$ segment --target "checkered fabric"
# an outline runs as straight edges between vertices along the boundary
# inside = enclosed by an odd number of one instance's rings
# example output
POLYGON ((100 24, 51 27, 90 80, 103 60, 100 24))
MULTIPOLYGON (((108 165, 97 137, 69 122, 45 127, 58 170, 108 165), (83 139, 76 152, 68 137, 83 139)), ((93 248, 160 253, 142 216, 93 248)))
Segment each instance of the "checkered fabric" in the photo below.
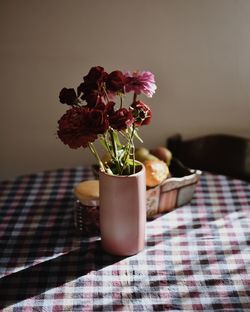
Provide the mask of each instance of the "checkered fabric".
POLYGON ((100 238, 96 237, 84 238, 75 232, 73 218, 74 197, 72 192, 73 186, 83 180, 93 178, 91 167, 78 167, 73 169, 50 171, 24 176, 11 181, 0 182, 0 308, 4 311, 48 311, 178 311, 250 311, 250 184, 245 182, 207 173, 203 174, 190 204, 186 205, 147 223, 146 248, 137 255, 129 257, 117 257, 109 255, 101 249, 100 238))

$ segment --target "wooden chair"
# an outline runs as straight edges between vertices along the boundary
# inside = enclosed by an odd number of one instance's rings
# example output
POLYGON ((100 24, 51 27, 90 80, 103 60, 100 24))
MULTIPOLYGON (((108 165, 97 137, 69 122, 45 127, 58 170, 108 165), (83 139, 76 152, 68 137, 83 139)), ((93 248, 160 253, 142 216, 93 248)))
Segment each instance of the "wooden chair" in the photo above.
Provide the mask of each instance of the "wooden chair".
POLYGON ((250 181, 250 139, 236 136, 221 134, 208 135, 183 141, 180 134, 167 138, 167 146, 172 152, 174 157, 180 160, 185 165, 190 168, 213 172, 213 173, 222 174, 243 180, 250 181))

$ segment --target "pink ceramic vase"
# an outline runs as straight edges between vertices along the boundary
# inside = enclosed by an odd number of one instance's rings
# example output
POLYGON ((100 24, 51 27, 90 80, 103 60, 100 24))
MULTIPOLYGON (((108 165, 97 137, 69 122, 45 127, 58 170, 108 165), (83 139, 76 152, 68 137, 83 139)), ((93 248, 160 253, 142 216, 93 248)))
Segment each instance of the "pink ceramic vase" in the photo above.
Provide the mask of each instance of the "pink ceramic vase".
POLYGON ((144 248, 145 240, 146 207, 146 195, 145 168, 141 163, 141 170, 133 175, 125 176, 110 175, 100 171, 99 177, 100 179, 100 222, 101 240, 103 249, 109 253, 122 256, 128 256, 136 254, 144 248))

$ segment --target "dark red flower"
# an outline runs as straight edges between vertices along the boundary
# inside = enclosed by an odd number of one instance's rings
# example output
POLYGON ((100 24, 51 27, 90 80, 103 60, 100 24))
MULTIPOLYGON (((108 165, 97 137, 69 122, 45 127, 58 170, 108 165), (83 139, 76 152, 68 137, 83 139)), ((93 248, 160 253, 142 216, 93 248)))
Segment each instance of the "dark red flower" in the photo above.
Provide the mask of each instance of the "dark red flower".
POLYGON ((62 142, 70 147, 75 149, 81 147, 87 147, 88 143, 96 140, 98 136, 94 133, 89 132, 85 125, 87 119, 88 113, 86 109, 82 107, 73 107, 66 112, 61 118, 58 122, 59 128, 57 132, 58 136, 62 142))
POLYGON ((58 122, 59 128, 57 132, 58 136, 62 141, 62 142, 70 147, 75 149, 81 147, 87 147, 89 142, 93 142, 97 139, 97 135, 106 131, 108 127, 108 121, 105 113, 102 111, 94 109, 90 109, 85 107, 73 107, 64 114, 58 122))
POLYGON ((103 86, 108 76, 109 75, 105 72, 103 67, 97 66, 96 67, 92 67, 87 75, 83 77, 84 81, 84 82, 79 85, 77 89, 78 96, 82 95, 81 96, 81 99, 86 101, 89 107, 94 107, 98 104, 100 103, 98 98, 102 98, 104 95, 103 86))
POLYGON ((79 96, 86 91, 87 87, 85 83, 82 82, 77 88, 77 95, 79 96))
POLYGON ((114 110, 115 102, 111 101, 109 101, 106 105, 105 109, 108 116, 109 116, 113 115, 115 111, 114 110))
POLYGON ((87 103, 89 107, 94 107, 92 108, 96 107, 96 105, 100 104, 102 101, 103 103, 102 99, 102 95, 97 91, 99 90, 92 90, 92 91, 88 93, 84 93, 86 94, 81 98, 85 100, 86 100, 87 103))
POLYGON ((86 121, 86 126, 90 132, 91 133, 99 134, 103 134, 109 127, 109 122, 106 114, 104 111, 97 109, 89 109, 88 112, 88 117, 86 121))
POLYGON ((77 96, 75 90, 72 88, 66 89, 68 88, 64 88, 60 91, 59 98, 59 99, 62 104, 66 104, 71 105, 77 104, 77 96))
POLYGON ((118 92, 118 91, 122 92, 124 91, 125 81, 126 81, 125 77, 121 71, 120 71, 117 70, 110 73, 107 78, 106 85, 107 89, 112 92, 118 92))
POLYGON ((106 109, 106 105, 102 97, 99 96, 97 99, 96 105, 93 107, 98 110, 105 111, 106 109))
POLYGON ((109 122, 111 127, 119 131, 123 130, 132 125, 134 121, 131 111, 125 108, 120 108, 109 116, 109 122))
POLYGON ((152 113, 150 109, 146 104, 141 101, 136 101, 131 105, 132 113, 132 114, 135 119, 135 124, 136 126, 147 125, 150 123, 152 117, 152 113))
POLYGON ((87 75, 83 77, 84 82, 86 82, 88 84, 97 84, 102 82, 106 80, 108 75, 104 70, 104 68, 100 66, 95 66, 97 67, 92 67, 87 75))
POLYGON ((89 107, 96 108, 102 103, 104 103, 103 98, 104 100, 104 93, 102 89, 96 89, 92 88, 88 89, 85 84, 85 83, 80 84, 77 89, 78 95, 82 94, 81 97, 81 99, 87 102, 87 106, 89 107))

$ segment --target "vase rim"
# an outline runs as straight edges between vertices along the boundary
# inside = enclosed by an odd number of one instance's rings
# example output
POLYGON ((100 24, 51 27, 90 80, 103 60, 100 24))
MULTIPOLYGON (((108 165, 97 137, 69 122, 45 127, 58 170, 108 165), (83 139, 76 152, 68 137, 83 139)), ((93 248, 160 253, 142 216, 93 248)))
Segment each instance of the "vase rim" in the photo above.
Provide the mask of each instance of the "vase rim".
POLYGON ((140 164, 140 170, 137 172, 133 174, 127 175, 118 175, 106 173, 105 171, 99 170, 99 173, 110 177, 122 178, 126 178, 133 177, 137 176, 143 173, 145 169, 143 168, 145 168, 143 164, 144 163, 142 163, 138 161, 135 162, 139 164, 140 164))

